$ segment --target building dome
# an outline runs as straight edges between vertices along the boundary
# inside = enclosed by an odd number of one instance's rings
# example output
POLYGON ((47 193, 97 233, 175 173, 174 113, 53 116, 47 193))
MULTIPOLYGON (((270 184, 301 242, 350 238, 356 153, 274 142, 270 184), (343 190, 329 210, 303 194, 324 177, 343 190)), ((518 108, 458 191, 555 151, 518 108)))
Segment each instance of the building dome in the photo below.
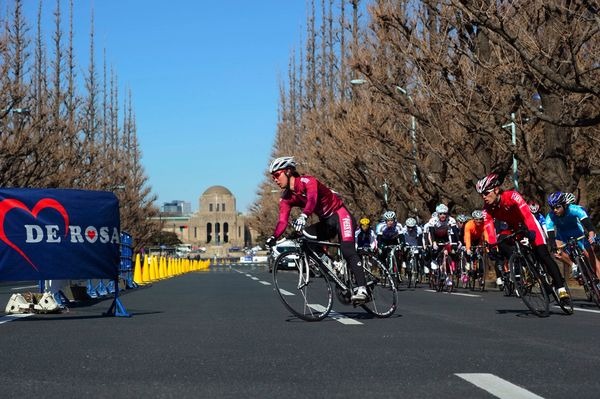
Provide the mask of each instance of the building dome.
POLYGON ((227 195, 231 196, 233 195, 230 190, 223 186, 217 185, 208 188, 202 195, 202 196, 211 195, 227 195))

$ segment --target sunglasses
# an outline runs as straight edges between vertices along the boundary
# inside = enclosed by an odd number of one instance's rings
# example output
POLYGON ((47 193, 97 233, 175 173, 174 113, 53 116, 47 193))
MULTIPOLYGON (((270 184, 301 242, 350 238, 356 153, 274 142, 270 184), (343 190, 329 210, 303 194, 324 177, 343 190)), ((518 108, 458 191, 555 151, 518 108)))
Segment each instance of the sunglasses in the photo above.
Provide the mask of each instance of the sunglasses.
POLYGON ((552 209, 562 209, 563 207, 563 205, 555 205, 557 206, 553 206, 552 209))
POLYGON ((277 171, 273 173, 272 172, 272 176, 273 180, 276 180, 285 172, 282 170, 278 171, 277 171))
POLYGON ((448 214, 446 213, 438 213, 438 216, 445 216, 448 214))
POLYGON ((494 192, 494 189, 491 189, 487 190, 481 193, 482 196, 487 196, 491 193, 494 192))

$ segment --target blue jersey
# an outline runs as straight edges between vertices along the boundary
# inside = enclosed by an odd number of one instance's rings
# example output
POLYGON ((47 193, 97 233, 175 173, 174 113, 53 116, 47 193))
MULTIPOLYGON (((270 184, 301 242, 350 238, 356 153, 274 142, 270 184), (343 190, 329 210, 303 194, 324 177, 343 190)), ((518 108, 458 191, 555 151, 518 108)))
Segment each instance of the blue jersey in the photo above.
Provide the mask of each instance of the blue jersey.
POLYGON ((546 217, 546 227, 547 231, 555 231, 556 237, 558 239, 566 242, 570 238, 578 238, 584 235, 585 231, 580 221, 588 217, 586 211, 579 205, 570 204, 566 208, 563 216, 557 216, 551 210, 546 217))

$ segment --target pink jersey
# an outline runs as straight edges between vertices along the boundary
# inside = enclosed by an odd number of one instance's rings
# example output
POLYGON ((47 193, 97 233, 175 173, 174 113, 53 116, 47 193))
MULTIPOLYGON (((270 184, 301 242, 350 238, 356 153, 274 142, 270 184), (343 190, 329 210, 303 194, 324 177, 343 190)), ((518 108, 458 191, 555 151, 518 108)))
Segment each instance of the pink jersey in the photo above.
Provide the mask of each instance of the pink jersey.
POLYGON ((314 213, 321 219, 330 217, 343 207, 343 201, 331 190, 312 176, 301 176, 295 178, 294 187, 283 192, 279 204, 279 220, 275 229, 274 236, 277 237, 281 236, 287 227, 289 217, 292 207, 301 207, 303 213, 309 216, 314 213))
POLYGON ((494 219, 506 222, 511 231, 516 231, 523 225, 529 230, 535 232, 535 239, 534 246, 543 245, 546 243, 544 234, 542 228, 534 216, 531 212, 527 203, 518 192, 511 190, 501 192, 499 201, 493 205, 484 205, 484 210, 485 230, 488 236, 488 242, 493 245, 497 242, 494 219))

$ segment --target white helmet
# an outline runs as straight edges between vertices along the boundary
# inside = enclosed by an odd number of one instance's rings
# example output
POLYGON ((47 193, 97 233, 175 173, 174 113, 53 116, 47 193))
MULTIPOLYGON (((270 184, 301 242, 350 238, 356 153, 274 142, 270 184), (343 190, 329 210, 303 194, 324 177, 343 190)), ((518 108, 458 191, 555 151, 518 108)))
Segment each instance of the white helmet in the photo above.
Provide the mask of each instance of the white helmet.
POLYGON ((437 214, 444 213, 448 214, 448 207, 444 204, 441 204, 437 205, 435 210, 437 214))
POLYGON ((386 221, 391 220, 396 221, 396 215, 394 211, 386 211, 383 215, 383 219, 386 221))
POLYGON ((411 218, 406 219, 405 223, 406 227, 407 227, 411 228, 416 226, 417 222, 416 219, 411 217, 411 218))
POLYGON ((573 193, 567 192, 566 191, 565 196, 566 204, 574 204, 576 201, 575 195, 573 193))
POLYGON ((273 173, 279 170, 280 170, 288 168, 294 168, 296 167, 296 163, 293 157, 289 156, 284 156, 286 157, 280 157, 273 160, 270 165, 269 169, 269 173, 273 173))
POLYGON ((482 211, 480 210, 474 210, 472 213, 473 220, 474 219, 484 219, 484 216, 482 211))

